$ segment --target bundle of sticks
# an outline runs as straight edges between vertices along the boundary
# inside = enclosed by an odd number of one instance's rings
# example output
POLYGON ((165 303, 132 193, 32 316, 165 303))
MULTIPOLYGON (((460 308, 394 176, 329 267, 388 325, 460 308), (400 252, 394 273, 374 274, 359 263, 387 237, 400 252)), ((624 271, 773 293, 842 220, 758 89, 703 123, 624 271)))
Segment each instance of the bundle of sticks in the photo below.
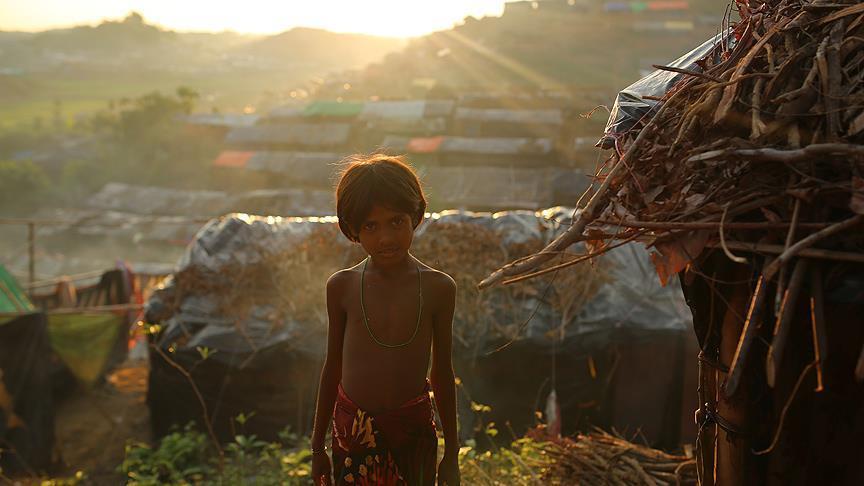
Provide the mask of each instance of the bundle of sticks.
MULTIPOLYGON (((817 270, 804 268, 808 258, 864 264, 864 22, 864 4, 853 0, 738 0, 741 20, 693 70, 656 66, 680 74, 680 80, 629 133, 618 134, 615 154, 601 167, 572 227, 542 251, 501 268, 480 283, 480 287, 517 282, 587 260, 629 240, 641 240, 653 249, 652 258, 662 282, 686 268, 707 248, 720 248, 732 261, 755 263, 761 275, 752 296, 741 341, 726 384, 726 395, 733 395, 741 377, 741 365, 755 336, 755 325, 762 310, 773 305, 778 315, 778 331, 783 332, 783 304, 795 301, 803 279, 817 270), (579 240, 589 242, 590 253, 538 271, 540 266, 579 240), (766 259, 744 258, 758 253, 766 259)), ((859 382, 864 380, 864 349, 856 371, 859 382)))
POLYGON ((620 437, 601 431, 543 443, 541 447, 551 460, 550 465, 544 469, 543 484, 576 484, 589 486, 622 485, 673 485, 696 484, 696 460, 685 456, 670 454, 628 441, 620 437))

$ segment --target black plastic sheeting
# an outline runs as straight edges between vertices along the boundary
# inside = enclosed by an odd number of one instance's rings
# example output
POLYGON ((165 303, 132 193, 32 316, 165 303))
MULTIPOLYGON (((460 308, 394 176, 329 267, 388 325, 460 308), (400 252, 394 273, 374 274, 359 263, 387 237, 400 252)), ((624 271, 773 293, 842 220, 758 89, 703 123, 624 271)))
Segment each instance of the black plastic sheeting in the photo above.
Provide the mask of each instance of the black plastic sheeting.
POLYGON ((204 359, 196 350, 184 349, 160 352, 151 346, 150 357, 150 374, 147 398, 153 432, 156 437, 165 436, 178 426, 193 422, 204 432, 202 398, 216 436, 223 442, 232 441, 236 434, 255 435, 262 440, 277 441, 279 433, 287 427, 294 432, 304 434, 309 432, 314 414, 317 383, 323 359, 294 351, 284 342, 250 353, 223 353, 222 359, 204 359), (187 370, 201 395, 200 400, 187 377, 166 360, 166 356, 176 364, 187 370), (235 419, 241 414, 249 418, 242 424, 235 419))
MULTIPOLYGON (((642 78, 619 92, 614 103, 604 131, 604 135, 595 145, 604 149, 610 149, 615 147, 617 139, 634 129, 639 122, 657 105, 658 101, 644 98, 645 96, 656 97, 662 97, 676 84, 687 75, 663 70, 656 70, 647 76, 642 78)), ((668 66, 696 72, 703 71, 698 62, 711 54, 723 39, 723 34, 718 34, 691 51, 672 62, 668 66)), ((735 40, 728 33, 725 40, 730 43, 735 40)))
POLYGON ((4 451, 0 455, 0 465, 4 472, 32 472, 46 471, 50 467, 54 442, 54 424, 55 414, 49 363, 51 353, 46 316, 40 312, 21 316, 0 325, 0 368, 3 372, 3 383, 12 401, 12 410, 8 409, 8 403, 0 403, 0 445, 4 451), (20 419, 24 426, 15 426, 12 413, 20 419))

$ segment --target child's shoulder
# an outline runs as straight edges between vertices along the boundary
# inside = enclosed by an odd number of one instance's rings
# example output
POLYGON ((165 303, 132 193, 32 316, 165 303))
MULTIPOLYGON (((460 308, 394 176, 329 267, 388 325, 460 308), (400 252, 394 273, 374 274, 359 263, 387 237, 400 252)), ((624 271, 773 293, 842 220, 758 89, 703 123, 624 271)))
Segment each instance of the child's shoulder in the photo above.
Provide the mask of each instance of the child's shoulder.
POLYGON ((436 290, 449 291, 455 290, 456 286, 456 282, 450 275, 427 264, 417 259, 425 282, 427 282, 427 285, 432 285, 436 290))
POLYGON ((327 288, 338 288, 344 285, 349 284, 358 278, 362 261, 361 263, 348 268, 342 269, 337 271, 330 276, 327 281, 327 288))

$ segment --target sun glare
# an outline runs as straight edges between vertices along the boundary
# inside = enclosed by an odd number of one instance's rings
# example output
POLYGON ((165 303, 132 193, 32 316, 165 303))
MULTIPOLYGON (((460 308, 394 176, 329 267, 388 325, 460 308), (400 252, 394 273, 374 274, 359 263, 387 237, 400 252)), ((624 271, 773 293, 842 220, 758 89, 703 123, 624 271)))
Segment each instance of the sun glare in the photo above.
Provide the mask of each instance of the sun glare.
POLYGON ((106 18, 115 19, 133 10, 142 14, 146 20, 170 29, 184 31, 221 31, 228 30, 245 33, 274 34, 300 26, 321 28, 337 32, 361 33, 385 36, 406 37, 423 35, 433 31, 446 29, 468 16, 500 15, 503 9, 504 0, 441 0, 434 2, 415 0, 318 0, 314 2, 253 0, 247 0, 241 3, 161 0, 82 0, 72 3, 55 0, 31 0, 0 5, 0 18, 4 19, 3 30, 36 30, 87 23, 92 24, 106 18))

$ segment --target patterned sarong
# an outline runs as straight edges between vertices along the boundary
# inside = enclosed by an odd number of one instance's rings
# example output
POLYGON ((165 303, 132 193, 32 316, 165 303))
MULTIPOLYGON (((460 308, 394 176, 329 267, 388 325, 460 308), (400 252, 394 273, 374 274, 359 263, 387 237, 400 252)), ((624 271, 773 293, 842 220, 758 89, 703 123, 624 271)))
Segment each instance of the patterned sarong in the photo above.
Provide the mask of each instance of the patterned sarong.
POLYGON ((411 486, 430 486, 435 484, 437 441, 428 381, 426 388, 422 394, 394 410, 372 415, 362 410, 346 395, 340 383, 333 419, 333 453, 334 477, 337 485, 411 486))

